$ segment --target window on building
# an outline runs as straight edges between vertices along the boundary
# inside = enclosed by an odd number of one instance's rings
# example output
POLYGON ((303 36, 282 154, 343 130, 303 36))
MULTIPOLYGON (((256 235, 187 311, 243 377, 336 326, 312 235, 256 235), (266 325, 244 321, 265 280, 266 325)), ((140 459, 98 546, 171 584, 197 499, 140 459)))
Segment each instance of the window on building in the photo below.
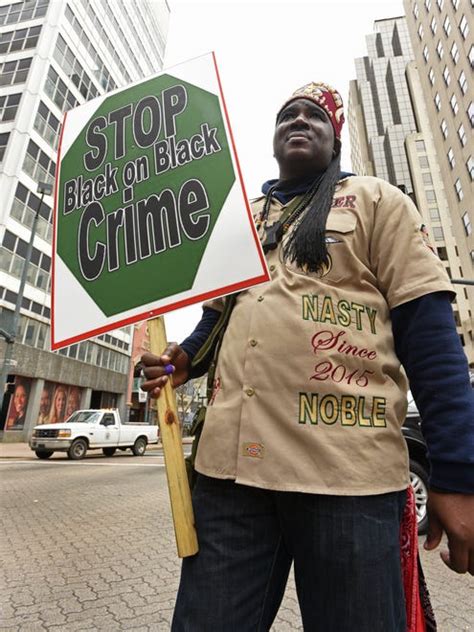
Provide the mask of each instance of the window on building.
POLYGON ((463 37, 463 39, 466 39, 469 32, 469 25, 465 15, 463 15, 459 24, 459 29, 463 37))
POLYGON ((45 104, 41 101, 38 108, 34 123, 34 128, 50 145, 56 151, 59 140, 59 134, 60 122, 49 110, 45 104))
POLYGON ((444 241, 444 233, 442 228, 438 226, 437 227, 433 227, 432 230, 435 241, 444 241))
POLYGON ((471 155, 468 159, 466 162, 466 167, 472 181, 473 179, 474 181, 474 161, 471 155))
POLYGON ((444 3, 444 0, 437 0, 437 4, 439 11, 441 11, 443 7, 444 3))
POLYGON ((471 261, 474 266, 474 250, 471 250, 470 252, 471 260, 471 261))
POLYGON ((66 5, 66 16, 80 40, 93 60, 93 73, 105 91, 115 89, 117 86, 115 82, 112 78, 103 60, 81 26, 81 24, 69 5, 66 5))
POLYGON ((41 26, 32 26, 32 27, 8 32, 0 34, 0 54, 5 54, 17 51, 22 51, 36 47, 41 30, 41 26))
POLYGON ((422 176, 423 183, 426 185, 432 185, 433 183, 432 178, 430 173, 423 173, 422 176))
POLYGON ((457 132, 458 134, 459 139, 462 146, 465 146, 467 142, 467 138, 464 126, 462 125, 464 124, 460 124, 460 125, 457 132))
POLYGON ((41 181, 53 184, 55 175, 55 164, 53 160, 48 157, 48 155, 39 148, 34 141, 30 140, 27 149, 23 166, 23 170, 30 175, 35 182, 41 181))
POLYGON ((425 0, 424 4, 425 6, 426 11, 429 12, 431 9, 431 0, 425 0))
POLYGON ((44 16, 46 13, 49 2, 49 0, 29 0, 7 5, 0 8, 0 25, 11 24, 15 24, 24 21, 38 18, 44 16))
POLYGON ((5 122, 14 120, 17 112, 18 107, 21 97, 21 93, 17 93, 15 94, 6 95, 4 96, 0 96, 0 122, 5 122))
MULTIPOLYGON (((105 44, 111 56, 128 84, 132 80, 117 52, 115 44, 111 39, 116 39, 115 34, 111 32, 112 38, 110 38, 108 32, 110 30, 96 14, 91 3, 86 0, 82 0, 83 6, 90 20, 98 33, 98 39, 105 44)), ((137 60, 136 69, 141 77, 144 77, 146 73, 143 70, 137 60)), ((119 38, 128 48, 128 43, 125 37, 119 38)), ((93 39, 97 41, 97 37, 93 39)), ((135 59, 133 55, 130 56, 135 59)))
POLYGON ((413 7, 413 15, 414 15, 417 20, 419 16, 419 10, 416 1, 413 7))
POLYGON ((457 10, 459 5, 459 0, 451 0, 451 3, 455 10, 457 10))
POLYGON ((425 60, 425 63, 427 63, 429 59, 429 51, 427 46, 425 45, 423 49, 423 56, 425 60))
POLYGON ((450 83, 450 74, 449 70, 447 66, 446 65, 443 71, 443 75, 444 81, 447 87, 450 83))
POLYGON ((453 150, 450 148, 447 153, 447 156, 450 167, 453 169, 455 165, 455 159, 453 150))
POLYGON ((458 82, 460 87, 463 94, 466 94, 468 89, 467 80, 464 71, 461 71, 458 78, 458 82))
POLYGON ((429 189, 425 189, 425 192, 426 198, 429 204, 430 203, 437 202, 437 199, 434 191, 435 190, 427 188, 429 189))
POLYGON ((459 60, 459 51, 456 42, 453 42, 450 51, 451 56, 455 64, 457 64, 459 60))
POLYGON ((420 23, 418 29, 418 35, 420 40, 422 40, 424 35, 424 28, 422 23, 420 23))
POLYGON ((428 74, 429 82, 430 80, 431 85, 434 85, 435 79, 435 74, 432 67, 430 70, 428 74))
POLYGON ((466 212, 462 215, 462 219, 465 231, 467 236, 468 236, 472 234, 472 226, 470 218, 468 212, 466 212))
POLYGON ((443 44, 442 43, 440 39, 439 41, 436 48, 436 49, 439 59, 442 59, 444 52, 443 44))
POLYGON ((426 152, 426 147, 424 141, 420 140, 416 140, 418 141, 415 141, 415 146, 416 148, 418 153, 426 152))
POLYGON ((429 209, 430 219, 433 221, 440 221, 440 216, 439 209, 436 207, 432 207, 429 209))
POLYGON ((37 211, 38 213, 36 232, 38 236, 49 243, 51 243, 52 233, 52 227, 51 223, 52 219, 51 208, 44 202, 40 205, 40 198, 28 189, 23 184, 18 183, 11 209, 11 216, 24 226, 31 228, 37 211))
POLYGON ((469 52, 468 56, 471 67, 474 67, 474 45, 472 45, 469 51, 469 52))
POLYGON ((71 91, 67 89, 66 85, 60 78, 54 69, 50 66, 45 84, 45 91, 48 96, 58 107, 63 112, 64 112, 74 107, 78 104, 78 100, 74 96, 71 91))
POLYGON ((434 99, 435 105, 437 110, 440 111, 441 105, 441 99, 438 92, 437 94, 436 92, 434 99))
POLYGON ((4 161, 3 160, 10 134, 9 131, 8 133, 4 133, 0 134, 0 163, 4 161))
POLYGON ((457 114, 459 109, 457 101, 457 99, 454 93, 453 93, 451 97, 450 102, 451 108, 455 116, 457 114))
POLYGON ((442 119, 440 127, 444 138, 446 139, 448 136, 448 127, 446 122, 445 119, 442 119))
POLYGON ((441 261, 448 261, 447 249, 444 247, 439 247, 438 245, 437 250, 438 255, 441 261))
POLYGON ((26 82, 32 58, 28 58, 6 62, 0 65, 0 85, 14 85, 26 82))
POLYGON ((468 117, 472 128, 473 126, 474 128, 474 103, 472 102, 470 102, 470 103, 467 110, 468 117))
POLYGON ((433 15, 430 25, 430 27, 433 35, 436 33, 437 29, 437 22, 435 17, 433 15))
POLYGON ((458 178, 455 183, 454 186, 458 200, 460 201, 462 200, 464 196, 461 184, 460 179, 458 178))
MULTIPOLYGON (((26 254, 28 247, 28 243, 10 231, 6 230, 3 241, 3 247, 6 252, 1 261, 1 267, 8 273, 20 279, 23 270, 26 254)), ((27 282, 39 289, 48 292, 50 288, 50 279, 51 257, 34 247, 33 248, 26 278, 27 282)))
POLYGON ((419 156, 419 164, 422 169, 426 169, 429 168, 429 162, 427 156, 419 156))
POLYGON ((450 36, 449 35, 451 31, 451 26, 449 16, 446 16, 443 24, 443 28, 445 32, 446 36, 450 36))
POLYGON ((53 56, 63 70, 70 78, 79 91, 86 100, 92 99, 100 94, 98 90, 82 66, 78 61, 62 36, 59 34, 53 56))

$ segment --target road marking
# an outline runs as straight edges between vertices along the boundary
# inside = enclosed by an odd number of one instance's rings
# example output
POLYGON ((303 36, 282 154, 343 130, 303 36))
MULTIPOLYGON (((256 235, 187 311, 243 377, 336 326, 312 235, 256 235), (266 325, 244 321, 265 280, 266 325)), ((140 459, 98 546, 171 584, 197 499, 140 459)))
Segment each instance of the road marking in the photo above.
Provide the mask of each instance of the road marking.
POLYGON ((125 463, 121 464, 117 463, 106 463, 84 462, 58 461, 60 460, 43 462, 32 460, 14 460, 11 459, 7 460, 0 460, 0 465, 19 464, 33 464, 41 466, 50 465, 66 465, 70 466, 74 465, 87 466, 102 466, 125 467, 165 467, 165 465, 160 463, 125 463))

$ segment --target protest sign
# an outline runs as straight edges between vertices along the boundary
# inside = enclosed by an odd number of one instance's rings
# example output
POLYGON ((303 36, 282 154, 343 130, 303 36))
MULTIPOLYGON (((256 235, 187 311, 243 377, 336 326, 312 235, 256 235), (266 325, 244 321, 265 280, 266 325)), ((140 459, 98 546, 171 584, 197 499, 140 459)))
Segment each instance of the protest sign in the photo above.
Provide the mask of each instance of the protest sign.
POLYGON ((59 168, 56 182, 53 269, 52 349, 56 349, 128 324, 267 281, 269 277, 246 197, 214 56, 209 54, 179 65, 151 78, 92 100, 66 114, 64 118, 58 160, 59 168))

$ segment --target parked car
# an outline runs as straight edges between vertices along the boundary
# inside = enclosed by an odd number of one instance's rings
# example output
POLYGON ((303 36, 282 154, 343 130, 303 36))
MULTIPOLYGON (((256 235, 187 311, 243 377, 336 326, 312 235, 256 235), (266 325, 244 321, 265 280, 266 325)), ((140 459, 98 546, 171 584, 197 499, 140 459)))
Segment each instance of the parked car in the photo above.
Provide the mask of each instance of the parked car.
POLYGON ((428 520, 427 515, 428 484, 429 472, 429 462, 427 456, 427 449, 425 441, 421 431, 421 418, 410 391, 408 394, 408 406, 406 418, 402 428, 402 432, 408 448, 409 456, 410 481, 415 494, 416 509, 419 535, 426 533, 428 520))
MULTIPOLYGON (((428 520, 427 513, 427 508, 429 469, 429 462, 427 456, 427 447, 421 431, 421 418, 411 393, 408 393, 408 407, 405 421, 402 430, 409 451, 410 467, 410 479, 415 495, 418 529, 419 534, 425 534, 427 529, 428 520)), ((474 389, 474 372, 470 372, 470 377, 471 385, 474 389)))
POLYGON ((30 447, 39 459, 49 459, 55 451, 67 452, 68 458, 75 460, 84 458, 88 450, 101 449, 105 457, 112 457, 117 449, 124 450, 130 448, 135 456, 142 456, 145 452, 148 444, 156 444, 158 440, 158 426, 141 423, 122 423, 118 410, 90 409, 75 411, 64 423, 48 424, 40 425, 35 427, 29 442, 30 447))

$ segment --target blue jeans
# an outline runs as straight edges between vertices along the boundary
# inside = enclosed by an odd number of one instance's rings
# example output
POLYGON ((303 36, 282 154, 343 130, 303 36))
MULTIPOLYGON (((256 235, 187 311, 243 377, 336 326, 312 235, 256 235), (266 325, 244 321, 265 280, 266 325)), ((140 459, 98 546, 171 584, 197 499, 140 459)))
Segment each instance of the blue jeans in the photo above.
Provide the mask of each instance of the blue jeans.
POLYGON ((305 631, 340 632, 405 632, 406 622, 400 559, 399 532, 406 495, 405 491, 373 496, 335 496, 262 490, 200 475, 193 493, 193 503, 200 550, 198 554, 184 560, 172 627, 172 632, 257 632, 269 630, 280 606, 292 562, 303 624, 305 631))

